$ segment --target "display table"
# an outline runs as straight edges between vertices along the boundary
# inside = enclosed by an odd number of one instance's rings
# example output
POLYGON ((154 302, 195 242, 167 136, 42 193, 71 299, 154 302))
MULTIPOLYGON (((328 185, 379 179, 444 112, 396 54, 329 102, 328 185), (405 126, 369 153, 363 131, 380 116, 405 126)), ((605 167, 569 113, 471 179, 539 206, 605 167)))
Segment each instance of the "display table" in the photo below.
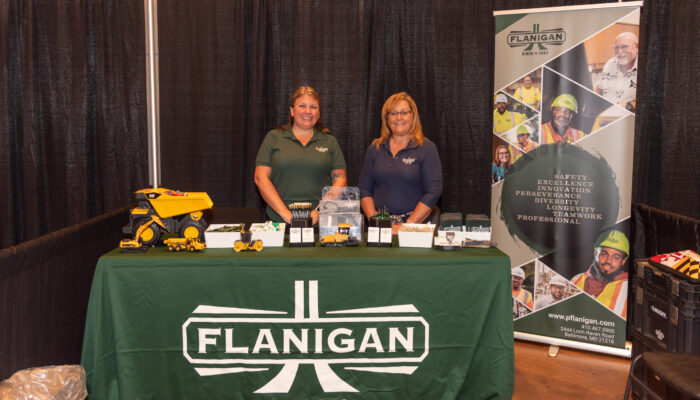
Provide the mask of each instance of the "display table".
POLYGON ((200 253, 168 253, 165 248, 153 248, 142 254, 123 254, 117 249, 101 257, 96 268, 88 309, 82 357, 91 399, 453 399, 512 398, 514 368, 512 306, 509 258, 497 249, 465 249, 451 253, 432 249, 392 248, 360 248, 266 248, 261 252, 234 253, 231 249, 209 249, 200 253))

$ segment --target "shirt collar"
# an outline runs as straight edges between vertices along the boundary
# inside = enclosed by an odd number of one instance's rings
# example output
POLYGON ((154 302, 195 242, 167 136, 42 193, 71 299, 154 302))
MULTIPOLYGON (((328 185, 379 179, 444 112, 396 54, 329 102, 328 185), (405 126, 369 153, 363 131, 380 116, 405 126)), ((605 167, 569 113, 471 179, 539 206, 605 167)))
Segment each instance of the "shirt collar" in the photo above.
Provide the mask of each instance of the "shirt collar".
MULTIPOLYGON (((380 147, 391 153, 390 145, 389 143, 389 139, 385 140, 384 140, 380 143, 380 147)), ((412 139, 411 139, 406 147, 400 151, 416 148, 418 147, 417 143, 412 139)))
MULTIPOLYGON (((289 138, 289 139, 298 143, 301 144, 299 140, 294 135, 292 130, 292 126, 291 126, 285 131, 284 132, 284 137, 289 138)), ((315 141, 320 139, 322 134, 315 126, 313 129, 313 134, 307 145, 315 141)))

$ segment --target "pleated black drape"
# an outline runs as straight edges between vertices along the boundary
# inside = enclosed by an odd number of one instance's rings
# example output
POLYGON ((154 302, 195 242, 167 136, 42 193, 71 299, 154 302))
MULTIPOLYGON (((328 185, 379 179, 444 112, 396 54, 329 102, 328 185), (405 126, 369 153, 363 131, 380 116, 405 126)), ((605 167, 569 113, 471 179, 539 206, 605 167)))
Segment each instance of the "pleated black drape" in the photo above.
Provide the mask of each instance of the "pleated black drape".
MULTIPOLYGON (((171 0, 158 2, 162 185, 174 189, 209 192, 216 205, 258 207, 260 200, 253 182, 254 158, 265 133, 287 119, 289 94, 299 85, 313 85, 322 95, 322 118, 339 141, 347 159, 349 185, 356 185, 367 144, 379 134, 381 106, 389 94, 407 90, 416 100, 426 135, 437 144, 444 168, 443 211, 490 212, 490 166, 493 41, 493 10, 600 3, 604 1, 494 0, 488 2, 395 0, 335 1, 171 0)), ((0 189, 0 247, 5 247, 124 205, 132 200, 132 190, 148 186, 147 175, 143 7, 141 0, 65 1, 0 0, 0 85, 0 189)), ((700 217, 700 143, 696 119, 699 114, 700 17, 695 0, 645 0, 642 16, 633 200, 696 218, 700 217)))
POLYGON ((479 3, 472 5, 458 1, 356 1, 350 2, 252 1, 194 3, 184 0, 159 4, 160 81, 161 89, 161 143, 164 166, 162 185, 189 190, 207 190, 212 196, 215 204, 257 206, 260 199, 252 179, 257 150, 267 131, 286 121, 290 94, 299 85, 311 85, 322 94, 322 120, 338 139, 348 162, 349 185, 356 185, 367 145, 380 134, 380 107, 388 96, 399 91, 408 91, 416 100, 426 135, 438 144, 445 171, 446 188, 442 201, 448 208, 488 212, 490 187, 486 167, 489 163, 489 95, 492 72, 485 64, 491 56, 491 5, 479 3))
POLYGON ((639 96, 635 135, 635 161, 633 201, 640 202, 665 210, 700 219, 700 67, 700 9, 695 1, 645 0, 641 22, 641 40, 639 72, 638 90, 639 96))
MULTIPOLYGON (((277 1, 191 2, 183 0, 159 4, 163 165, 163 185, 190 190, 207 190, 214 198, 215 204, 257 206, 259 199, 252 178, 255 155, 265 133, 287 119, 287 100, 297 85, 313 85, 322 95, 322 118, 337 137, 348 161, 348 184, 356 184, 366 147, 380 130, 379 112, 384 100, 393 93, 406 90, 416 99, 427 136, 437 143, 444 167, 445 189, 442 200, 443 209, 470 212, 489 212, 490 188, 486 171, 489 162, 490 102, 492 87, 493 10, 597 3, 593 1, 495 1, 491 3, 454 1, 362 1, 340 2, 277 1)), ((643 10, 639 102, 634 198, 691 216, 700 216, 698 166, 698 144, 691 129, 699 102, 685 103, 681 113, 668 95, 682 92, 697 100, 697 29, 689 29, 698 22, 696 7, 692 1, 669 2, 647 1, 643 10), (680 184, 686 194, 681 202, 675 192, 680 184), (668 112, 661 122, 657 111, 665 106, 668 112), (677 53, 671 44, 677 42, 684 47, 677 53), (670 68, 678 71, 671 77, 663 71, 670 68), (683 22, 668 24, 669 17, 683 22), (680 155, 682 163, 671 161, 680 155)))
POLYGON ((103 1, 24 1, 0 0, 0 139, 0 247, 6 247, 79 222, 125 205, 132 200, 134 189, 148 184, 145 93, 144 25, 143 0, 103 1))

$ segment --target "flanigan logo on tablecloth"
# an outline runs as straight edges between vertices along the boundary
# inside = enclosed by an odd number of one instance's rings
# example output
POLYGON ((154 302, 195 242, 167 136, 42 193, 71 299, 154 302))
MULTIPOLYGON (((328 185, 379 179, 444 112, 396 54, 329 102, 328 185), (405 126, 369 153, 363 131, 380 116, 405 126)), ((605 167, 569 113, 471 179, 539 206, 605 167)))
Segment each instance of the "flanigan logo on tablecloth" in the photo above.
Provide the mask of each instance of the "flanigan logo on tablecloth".
POLYGON ((312 364, 324 392, 358 392, 331 369, 331 364, 339 365, 348 370, 395 374, 412 374, 429 353, 429 325, 412 304, 329 311, 323 317, 319 312, 318 281, 308 281, 308 299, 305 300, 305 281, 295 281, 294 316, 281 316, 289 314, 284 311, 266 310, 199 305, 192 313, 199 315, 191 317, 182 325, 183 355, 200 376, 207 376, 247 372, 262 372, 282 364, 281 372, 254 393, 289 393, 301 364, 312 364))

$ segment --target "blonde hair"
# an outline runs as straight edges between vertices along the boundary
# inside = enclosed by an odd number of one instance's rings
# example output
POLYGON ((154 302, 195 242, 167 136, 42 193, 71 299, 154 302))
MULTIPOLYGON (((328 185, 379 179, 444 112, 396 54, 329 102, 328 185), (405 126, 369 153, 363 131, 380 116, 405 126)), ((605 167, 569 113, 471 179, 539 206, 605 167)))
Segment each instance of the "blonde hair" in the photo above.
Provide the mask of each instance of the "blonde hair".
POLYGON ((378 149, 382 142, 389 139, 392 134, 388 124, 388 120, 389 114, 392 110, 400 101, 404 100, 408 103, 413 115, 413 121, 410 133, 411 140, 419 146, 422 145, 424 137, 420 120, 416 104, 409 94, 405 92, 400 92, 389 97, 384 104, 381 115, 382 121, 381 134, 379 138, 375 139, 372 143, 378 149))
MULTIPOLYGON (((289 106, 293 108, 297 99, 304 95, 309 95, 317 101, 319 105, 319 109, 320 111, 321 104, 320 95, 316 90, 309 86, 301 86, 295 90, 290 99, 289 106)), ((330 133, 330 130, 323 125, 320 116, 314 127, 321 132, 326 133, 330 133)), ((287 124, 278 126, 277 129, 282 130, 287 130, 293 125, 294 121, 292 116, 290 112, 287 124)))

